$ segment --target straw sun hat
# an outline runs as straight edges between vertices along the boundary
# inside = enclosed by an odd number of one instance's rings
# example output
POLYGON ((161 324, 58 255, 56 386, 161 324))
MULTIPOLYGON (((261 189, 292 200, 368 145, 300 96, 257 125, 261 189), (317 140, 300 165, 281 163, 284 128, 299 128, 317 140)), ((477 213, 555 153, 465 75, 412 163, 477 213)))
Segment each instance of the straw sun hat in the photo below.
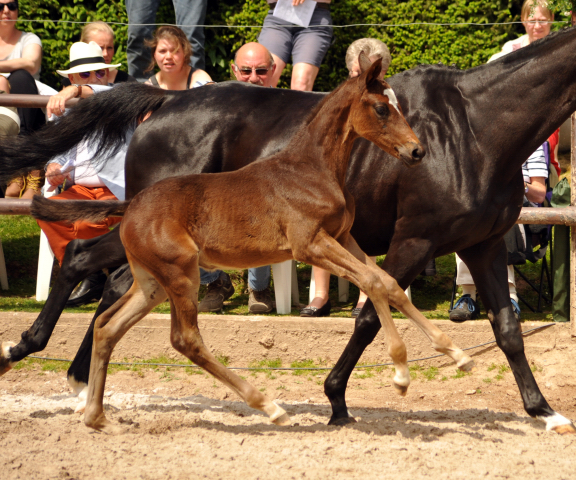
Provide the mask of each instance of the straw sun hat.
POLYGON ((121 66, 121 64, 106 64, 103 57, 101 49, 96 42, 92 41, 88 43, 80 42, 74 43, 70 49, 70 62, 68 70, 57 70, 58 74, 66 78, 70 73, 71 74, 114 68, 121 66))

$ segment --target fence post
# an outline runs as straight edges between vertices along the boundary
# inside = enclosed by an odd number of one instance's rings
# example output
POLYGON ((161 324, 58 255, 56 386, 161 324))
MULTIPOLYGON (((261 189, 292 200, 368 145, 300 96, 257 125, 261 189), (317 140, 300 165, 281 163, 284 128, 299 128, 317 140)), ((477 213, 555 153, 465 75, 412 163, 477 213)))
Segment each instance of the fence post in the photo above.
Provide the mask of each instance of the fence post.
MULTIPOLYGON (((571 225, 570 230, 571 237, 570 272, 570 312, 571 334, 572 337, 576 337, 576 227, 571 225)), ((576 112, 572 114, 571 121, 571 205, 576 207, 576 112)))

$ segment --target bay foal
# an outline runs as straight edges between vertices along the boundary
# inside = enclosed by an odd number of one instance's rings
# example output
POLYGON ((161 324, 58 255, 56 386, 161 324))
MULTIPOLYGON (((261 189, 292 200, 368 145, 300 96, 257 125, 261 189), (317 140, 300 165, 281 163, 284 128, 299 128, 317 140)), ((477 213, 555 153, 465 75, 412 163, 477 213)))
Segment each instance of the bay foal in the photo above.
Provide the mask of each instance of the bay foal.
POLYGON ((103 400, 107 366, 114 346, 127 331, 157 305, 168 298, 171 306, 171 342, 174 348, 238 393, 248 405, 265 412, 275 424, 288 424, 290 420, 286 412, 247 382, 220 364, 204 345, 197 324, 197 304, 200 266, 207 269, 224 268, 240 269, 280 262, 293 258, 322 268, 351 281, 367 292, 374 304, 386 335, 388 350, 396 369, 394 384, 399 393, 405 394, 410 381, 405 345, 399 336, 390 314, 389 301, 417 324, 431 340, 434 347, 454 359, 461 369, 469 370, 474 363, 415 308, 395 281, 364 254, 350 234, 355 208, 354 201, 344 183, 351 150, 356 137, 364 137, 409 166, 420 163, 425 151, 400 112, 395 96, 388 84, 378 80, 382 61, 372 64, 361 54, 360 62, 366 71, 360 77, 347 81, 320 103, 283 151, 233 172, 193 175, 166 179, 142 191, 130 201, 90 202, 55 202, 38 198, 34 203, 33 216, 50 220, 94 219, 117 215, 124 215, 120 232, 134 278, 134 284, 124 296, 98 318, 95 327, 85 420, 86 426, 109 432, 118 429, 104 417, 103 400))

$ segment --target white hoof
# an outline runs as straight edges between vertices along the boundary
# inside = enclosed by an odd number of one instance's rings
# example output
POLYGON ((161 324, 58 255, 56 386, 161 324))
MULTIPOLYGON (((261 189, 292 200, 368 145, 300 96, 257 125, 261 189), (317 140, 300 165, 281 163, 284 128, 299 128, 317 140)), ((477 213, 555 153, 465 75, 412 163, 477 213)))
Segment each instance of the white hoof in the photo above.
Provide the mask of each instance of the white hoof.
POLYGON ((572 434, 576 433, 576 430, 573 425, 571 421, 561 415, 557 413, 553 415, 545 417, 536 417, 545 422, 547 432, 552 430, 560 434, 572 434))
POLYGON ((288 414, 280 406, 273 402, 276 407, 275 411, 270 417, 271 422, 277 425, 283 426, 287 426, 291 425, 291 420, 288 414))
POLYGON ((78 395, 78 403, 75 409, 75 413, 84 413, 86 407, 88 391, 88 386, 86 385, 80 392, 78 395))
POLYGON ((4 374, 13 368, 13 366, 18 362, 11 362, 10 359, 11 358, 10 353, 10 348, 16 346, 16 343, 9 341, 3 342, 0 346, 0 375, 4 374))

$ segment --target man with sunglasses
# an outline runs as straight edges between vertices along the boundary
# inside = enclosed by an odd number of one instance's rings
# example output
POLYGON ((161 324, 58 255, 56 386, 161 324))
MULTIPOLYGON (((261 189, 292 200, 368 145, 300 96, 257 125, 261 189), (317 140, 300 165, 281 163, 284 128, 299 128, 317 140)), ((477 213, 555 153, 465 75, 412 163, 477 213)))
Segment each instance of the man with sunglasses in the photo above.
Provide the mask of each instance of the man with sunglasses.
MULTIPOLYGON (((50 198, 55 200, 68 199, 95 200, 123 199, 125 186, 124 173, 125 149, 121 149, 115 157, 105 162, 101 168, 92 161, 93 154, 89 144, 81 144, 66 154, 52 159, 46 167, 46 180, 54 188, 66 182, 66 189, 61 193, 50 198)), ((73 44, 70 50, 70 62, 68 70, 57 70, 58 74, 69 78, 72 85, 66 87, 50 98, 47 107, 47 115, 53 119, 65 113, 65 105, 67 100, 78 97, 86 98, 97 92, 108 89, 108 69, 121 65, 106 64, 100 47, 94 42, 87 43, 78 42, 73 44)), ((56 259, 61 265, 64 255, 66 246, 73 239, 88 239, 107 233, 111 226, 119 222, 121 218, 110 218, 100 222, 76 222, 72 224, 37 221, 47 237, 56 259)), ((93 278, 89 277, 81 285, 76 305, 80 305, 100 298, 106 277, 96 274, 93 278)), ((131 140, 129 134, 126 144, 131 140)))
POLYGON ((237 80, 262 86, 268 87, 272 86, 273 77, 276 67, 271 53, 262 45, 258 43, 252 42, 244 45, 237 51, 232 68, 234 74, 237 80))

